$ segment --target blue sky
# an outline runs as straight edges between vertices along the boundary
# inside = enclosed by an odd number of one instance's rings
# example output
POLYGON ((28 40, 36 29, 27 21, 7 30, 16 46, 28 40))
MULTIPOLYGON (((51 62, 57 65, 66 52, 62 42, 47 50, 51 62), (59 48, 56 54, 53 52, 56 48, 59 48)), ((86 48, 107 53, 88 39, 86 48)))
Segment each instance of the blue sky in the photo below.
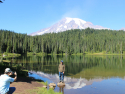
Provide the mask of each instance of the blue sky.
POLYGON ((124 27, 125 29, 125 0, 5 0, 4 3, 0 4, 0 29, 4 29, 13 31, 19 33, 25 33, 29 34, 33 32, 35 32, 41 29, 46 28, 52 25, 60 20, 65 17, 79 18, 83 20, 91 22, 95 25, 99 25, 108 28, 118 30, 124 27))

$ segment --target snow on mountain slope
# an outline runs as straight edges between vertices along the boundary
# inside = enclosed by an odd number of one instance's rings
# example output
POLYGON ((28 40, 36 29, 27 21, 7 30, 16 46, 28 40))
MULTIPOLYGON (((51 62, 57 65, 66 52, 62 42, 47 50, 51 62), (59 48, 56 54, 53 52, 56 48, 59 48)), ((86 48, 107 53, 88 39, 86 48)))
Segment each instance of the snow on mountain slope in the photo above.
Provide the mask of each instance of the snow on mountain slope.
POLYGON ((61 20, 55 24, 47 28, 43 29, 42 29, 39 31, 29 34, 29 35, 33 36, 37 35, 41 35, 47 33, 54 33, 52 32, 56 33, 61 32, 68 30, 75 29, 84 29, 90 27, 88 28, 101 29, 108 29, 110 28, 105 28, 101 26, 95 25, 94 26, 91 22, 87 22, 78 18, 71 18, 67 17, 61 20))

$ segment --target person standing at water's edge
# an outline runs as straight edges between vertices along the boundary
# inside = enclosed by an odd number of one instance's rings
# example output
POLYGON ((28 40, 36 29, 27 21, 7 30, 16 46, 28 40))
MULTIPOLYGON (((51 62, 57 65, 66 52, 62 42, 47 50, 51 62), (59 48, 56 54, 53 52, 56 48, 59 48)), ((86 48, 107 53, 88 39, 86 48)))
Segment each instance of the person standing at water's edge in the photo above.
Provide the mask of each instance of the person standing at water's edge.
POLYGON ((64 82, 64 78, 65 68, 65 64, 64 66, 62 59, 58 67, 59 73, 59 78, 60 82, 64 82), (62 79, 61 80, 61 78, 62 78, 62 79))
POLYGON ((8 87, 10 86, 10 82, 12 82, 16 81, 17 77, 17 73, 15 73, 17 72, 13 73, 10 68, 6 68, 5 71, 5 73, 4 74, 0 76, 0 94, 13 94, 13 92, 17 89, 14 87, 8 87), (16 76, 13 78, 9 77, 12 75, 14 74, 16 76))

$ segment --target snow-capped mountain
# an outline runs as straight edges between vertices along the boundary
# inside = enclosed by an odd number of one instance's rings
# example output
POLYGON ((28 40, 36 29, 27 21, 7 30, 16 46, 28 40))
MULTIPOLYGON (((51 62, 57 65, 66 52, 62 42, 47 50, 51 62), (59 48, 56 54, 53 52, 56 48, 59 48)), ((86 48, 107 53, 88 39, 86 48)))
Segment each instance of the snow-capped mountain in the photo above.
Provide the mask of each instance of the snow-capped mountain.
POLYGON ((105 28, 101 26, 97 25, 93 25, 91 22, 87 22, 78 18, 71 18, 67 17, 65 18, 53 25, 47 28, 43 29, 42 29, 39 31, 29 34, 30 35, 32 36, 37 35, 41 35, 47 33, 54 33, 52 32, 56 33, 61 32, 68 30, 75 29, 84 29, 90 27, 88 28, 99 29, 108 29, 110 28, 105 28))

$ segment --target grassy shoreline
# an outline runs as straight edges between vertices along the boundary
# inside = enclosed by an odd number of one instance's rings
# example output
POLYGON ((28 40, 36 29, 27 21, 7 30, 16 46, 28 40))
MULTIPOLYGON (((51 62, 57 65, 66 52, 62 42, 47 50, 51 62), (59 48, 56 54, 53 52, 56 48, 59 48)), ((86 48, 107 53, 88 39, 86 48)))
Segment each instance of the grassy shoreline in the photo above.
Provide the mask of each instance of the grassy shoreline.
POLYGON ((3 55, 1 52, 0 57, 16 57, 21 56, 21 54, 15 53, 5 53, 7 52, 3 53, 3 55))
MULTIPOLYGON (((83 54, 84 53, 71 54, 72 55, 125 55, 125 54, 115 53, 111 53, 99 52, 94 53, 86 52, 83 54)), ((41 53, 35 53, 35 54, 32 52, 29 53, 28 51, 27 56, 37 55, 37 56, 50 55, 65 55, 63 56, 68 55, 64 53, 62 54, 53 54, 41 53)))
MULTIPOLYGON (((88 52, 83 53, 85 54, 81 53, 73 54, 70 55, 125 55, 125 54, 116 53, 112 53, 98 52, 94 53, 88 52)), ((37 55, 38 56, 52 55, 69 55, 64 53, 62 54, 63 53, 59 54, 50 54, 52 53, 49 54, 40 52, 40 53, 27 52, 27 56, 37 55)), ((21 54, 15 53, 4 53, 2 54, 0 54, 0 57, 3 57, 4 54, 4 58, 5 57, 16 57, 21 56, 21 54)))
POLYGON ((125 55, 125 54, 115 53, 106 53, 105 51, 103 52, 99 52, 93 53, 85 52, 85 55, 125 55))

